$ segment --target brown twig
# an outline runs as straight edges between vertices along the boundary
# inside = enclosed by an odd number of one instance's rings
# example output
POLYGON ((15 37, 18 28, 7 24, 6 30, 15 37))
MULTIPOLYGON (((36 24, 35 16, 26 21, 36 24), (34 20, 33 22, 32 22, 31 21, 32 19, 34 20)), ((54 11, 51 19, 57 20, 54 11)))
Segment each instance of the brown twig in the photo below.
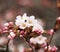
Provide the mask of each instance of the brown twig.
POLYGON ((53 31, 54 29, 54 31, 51 36, 47 43, 47 52, 48 52, 49 47, 48 47, 50 44, 56 31, 58 30, 59 26, 58 22, 56 21, 55 25, 53 31))

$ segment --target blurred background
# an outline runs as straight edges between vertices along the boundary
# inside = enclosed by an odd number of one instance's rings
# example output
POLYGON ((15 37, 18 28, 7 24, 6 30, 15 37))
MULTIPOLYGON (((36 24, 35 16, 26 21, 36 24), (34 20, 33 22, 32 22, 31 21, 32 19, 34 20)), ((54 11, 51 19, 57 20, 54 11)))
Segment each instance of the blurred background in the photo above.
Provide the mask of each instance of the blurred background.
MULTIPOLYGON (((37 17, 35 18, 40 18, 41 19, 45 22, 47 23, 45 23, 46 27, 49 27, 45 29, 49 29, 53 27, 55 20, 56 19, 58 15, 57 6, 57 0, 0 0, 0 24, 3 24, 4 22, 9 21, 13 21, 17 15, 22 15, 23 13, 27 13, 29 15, 33 15, 37 17), (52 23, 52 24, 49 23, 53 22, 52 23)), ((2 26, 3 25, 1 25, 1 26, 2 26)))
MULTIPOLYGON (((7 21, 14 21, 15 18, 17 15, 23 15, 23 13, 27 13, 29 17, 30 15, 34 15, 36 18, 40 18, 44 22, 44 27, 46 30, 48 30, 54 27, 54 26, 56 19, 59 16, 58 14, 58 9, 57 9, 57 0, 0 0, 0 28, 3 28, 3 25, 5 22, 7 22, 7 21)), ((51 42, 59 47, 60 47, 60 33, 59 33, 60 32, 60 29, 57 31, 57 33, 55 33, 55 35, 54 34, 53 41, 51 42)), ((19 41, 16 41, 16 42, 14 41, 17 44, 20 44, 18 43, 19 41), (16 42, 17 42, 17 43, 16 42)), ((22 44, 21 40, 20 41, 21 44, 22 44)), ((18 40, 18 38, 15 39, 18 40)), ((25 47, 26 47, 26 44, 25 47)), ((7 40, 6 40, 7 41, 7 40)), ((23 41, 24 42, 24 41, 23 41)), ((13 44, 12 45, 13 45, 13 44)), ((16 49, 16 48, 15 48, 16 49)))

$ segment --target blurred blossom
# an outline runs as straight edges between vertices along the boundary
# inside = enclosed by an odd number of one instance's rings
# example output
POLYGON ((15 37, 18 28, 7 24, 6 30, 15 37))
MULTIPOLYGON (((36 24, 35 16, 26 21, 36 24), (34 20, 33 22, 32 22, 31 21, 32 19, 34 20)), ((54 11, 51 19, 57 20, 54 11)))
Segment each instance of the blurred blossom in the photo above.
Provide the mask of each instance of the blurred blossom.
POLYGON ((5 23, 4 26, 8 27, 9 25, 9 23, 5 23))
POLYGON ((33 0, 17 0, 17 2, 19 5, 26 6, 30 7, 34 5, 32 1, 33 0))
POLYGON ((48 8, 56 6, 56 3, 54 2, 57 0, 55 0, 55 1, 54 0, 41 0, 42 7, 43 6, 48 7, 48 8), (54 1, 53 3, 52 1, 54 1))
POLYGON ((30 43, 37 44, 43 45, 41 44, 46 44, 47 37, 45 37, 41 35, 35 38, 33 36, 30 40, 30 43))
POLYGON ((49 35, 53 35, 54 31, 54 29, 50 29, 48 32, 49 35))
POLYGON ((5 19, 5 20, 10 21, 15 19, 16 14, 16 10, 14 9, 10 9, 6 11, 4 15, 5 19))
POLYGON ((57 18, 57 23, 60 24, 60 17, 57 18))

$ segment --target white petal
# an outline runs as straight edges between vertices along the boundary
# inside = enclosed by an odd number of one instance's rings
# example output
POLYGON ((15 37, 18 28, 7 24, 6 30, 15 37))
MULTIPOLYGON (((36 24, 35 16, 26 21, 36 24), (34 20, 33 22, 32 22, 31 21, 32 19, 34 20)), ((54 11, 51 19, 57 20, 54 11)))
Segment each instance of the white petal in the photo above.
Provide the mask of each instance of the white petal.
POLYGON ((30 43, 36 44, 35 38, 31 37, 33 38, 30 38, 30 43))
POLYGON ((35 19, 35 16, 30 16, 31 21, 32 20, 35 19))
POLYGON ((15 18, 18 19, 18 20, 22 18, 21 17, 20 15, 15 18))
POLYGON ((25 12, 22 17, 27 17, 27 14, 25 12))

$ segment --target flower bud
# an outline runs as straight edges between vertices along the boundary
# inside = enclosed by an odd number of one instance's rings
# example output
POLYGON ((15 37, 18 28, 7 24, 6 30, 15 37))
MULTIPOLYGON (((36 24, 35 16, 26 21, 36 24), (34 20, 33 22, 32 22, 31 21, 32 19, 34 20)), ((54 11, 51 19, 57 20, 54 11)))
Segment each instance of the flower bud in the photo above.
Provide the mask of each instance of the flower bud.
POLYGON ((60 17, 57 18, 57 23, 60 24, 60 17))
POLYGON ((24 31, 20 31, 20 35, 24 36, 25 34, 25 32, 24 31))
POLYGON ((54 31, 53 29, 50 29, 48 32, 49 35, 53 35, 54 31))
POLYGON ((9 22, 9 28, 12 28, 13 26, 13 22, 9 22))
POLYGON ((9 39, 13 39, 16 35, 14 32, 10 32, 9 36, 8 37, 9 39))
POLYGON ((5 23, 4 26, 8 27, 9 25, 9 23, 5 23))

